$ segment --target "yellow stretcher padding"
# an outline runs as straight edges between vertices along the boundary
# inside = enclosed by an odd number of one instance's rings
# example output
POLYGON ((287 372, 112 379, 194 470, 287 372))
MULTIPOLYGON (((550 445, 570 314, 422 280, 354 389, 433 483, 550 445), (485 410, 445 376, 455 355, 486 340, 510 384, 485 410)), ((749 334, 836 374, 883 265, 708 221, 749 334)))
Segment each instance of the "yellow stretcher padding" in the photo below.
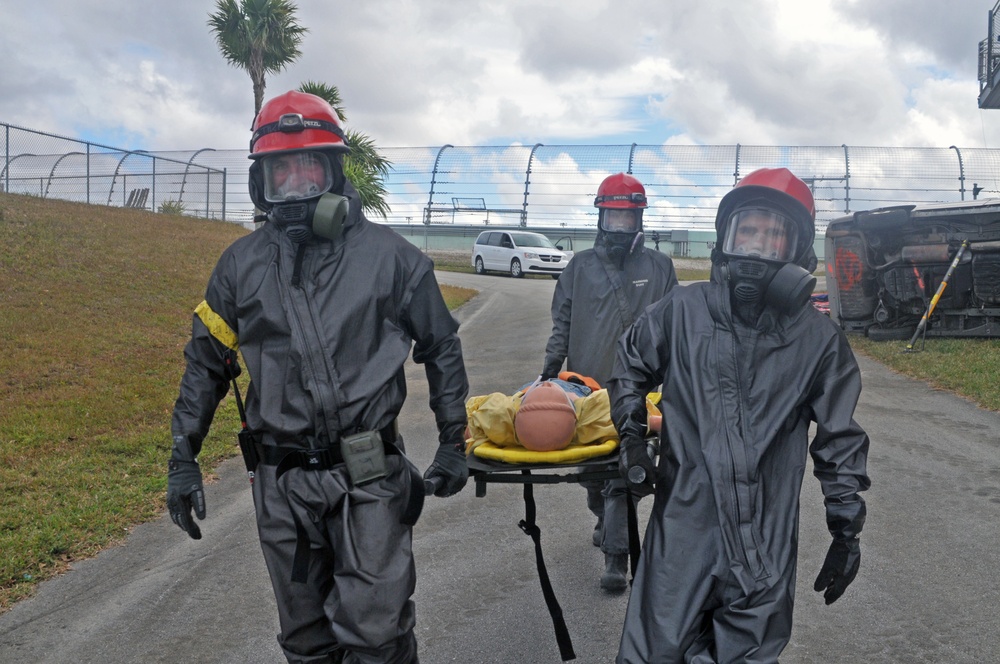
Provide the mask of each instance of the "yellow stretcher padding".
POLYGON ((500 447, 488 441, 477 445, 473 450, 473 454, 482 458, 513 464, 522 463, 528 463, 535 464, 539 463, 570 464, 609 454, 617 448, 619 441, 615 439, 609 439, 600 444, 572 445, 564 449, 544 452, 528 450, 521 447, 500 447))

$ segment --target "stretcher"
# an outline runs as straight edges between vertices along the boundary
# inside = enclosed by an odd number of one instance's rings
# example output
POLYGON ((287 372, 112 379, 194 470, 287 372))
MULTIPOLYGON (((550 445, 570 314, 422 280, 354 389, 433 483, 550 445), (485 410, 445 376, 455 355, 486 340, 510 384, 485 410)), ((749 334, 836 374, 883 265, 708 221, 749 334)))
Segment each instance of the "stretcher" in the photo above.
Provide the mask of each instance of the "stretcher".
POLYGON ((468 457, 470 479, 474 479, 476 497, 485 497, 488 483, 508 484, 513 483, 530 485, 537 484, 578 483, 589 480, 603 480, 619 478, 617 449, 610 454, 565 464, 550 464, 544 463, 522 464, 507 463, 481 458, 473 454, 468 457))
MULTIPOLYGON (((571 638, 546 570, 541 545, 541 532, 535 520, 536 510, 533 494, 533 485, 539 484, 578 483, 589 480, 606 480, 619 478, 617 449, 605 455, 568 463, 511 463, 481 458, 472 453, 468 457, 469 477, 475 482, 475 496, 485 498, 488 484, 522 484, 525 507, 525 517, 518 524, 519 528, 533 540, 539 578, 546 604, 552 619, 562 661, 567 661, 575 659, 571 638)), ((638 526, 633 501, 628 499, 628 523, 630 550, 631 571, 634 576, 639 545, 638 526)))

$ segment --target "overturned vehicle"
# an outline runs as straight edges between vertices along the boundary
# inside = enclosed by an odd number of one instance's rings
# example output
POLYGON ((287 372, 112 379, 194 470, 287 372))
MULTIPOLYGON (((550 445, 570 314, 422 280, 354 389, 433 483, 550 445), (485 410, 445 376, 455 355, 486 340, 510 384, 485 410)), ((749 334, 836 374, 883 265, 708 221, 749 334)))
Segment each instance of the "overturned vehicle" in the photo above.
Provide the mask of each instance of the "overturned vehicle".
POLYGON ((863 333, 874 340, 907 339, 913 335, 957 256, 961 255, 928 319, 923 334, 940 337, 1000 337, 1000 199, 978 201, 894 206, 859 212, 832 221, 827 228, 825 242, 830 315, 846 332, 863 333))

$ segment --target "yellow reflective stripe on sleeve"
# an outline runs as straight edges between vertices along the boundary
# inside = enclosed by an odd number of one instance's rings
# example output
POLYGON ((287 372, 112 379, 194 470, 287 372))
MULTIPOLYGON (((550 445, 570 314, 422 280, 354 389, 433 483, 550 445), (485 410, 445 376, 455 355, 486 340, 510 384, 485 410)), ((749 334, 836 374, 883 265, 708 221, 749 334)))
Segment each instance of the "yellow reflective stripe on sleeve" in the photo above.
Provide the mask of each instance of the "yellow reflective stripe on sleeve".
POLYGON ((198 316, 212 335, 214 337, 223 344, 234 351, 238 350, 239 346, 238 337, 226 321, 213 311, 206 301, 202 301, 196 308, 194 313, 198 316))

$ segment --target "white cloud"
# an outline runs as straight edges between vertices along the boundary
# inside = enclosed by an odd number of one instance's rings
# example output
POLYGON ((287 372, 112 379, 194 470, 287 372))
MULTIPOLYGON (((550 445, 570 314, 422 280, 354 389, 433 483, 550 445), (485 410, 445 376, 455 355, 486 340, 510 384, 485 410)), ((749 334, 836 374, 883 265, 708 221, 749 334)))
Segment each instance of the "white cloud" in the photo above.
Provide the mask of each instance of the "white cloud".
MULTIPOLYGON (((506 2, 431 0, 372 0, 362 3, 299 2, 299 22, 308 27, 299 61, 267 82, 270 97, 310 79, 333 84, 341 89, 351 127, 367 132, 382 146, 415 146, 568 142, 664 144, 742 144, 984 146, 1000 139, 1000 111, 979 111, 975 47, 986 35, 986 10, 928 0, 818 0, 806 3, 796 0, 676 0, 666 3, 619 0, 517 0, 506 2)), ((60 0, 26 5, 0 0, 6 32, 0 47, 0 120, 59 134, 120 137, 143 149, 243 148, 254 110, 249 76, 224 61, 206 24, 215 3, 209 0, 140 3, 123 0, 60 0)))

